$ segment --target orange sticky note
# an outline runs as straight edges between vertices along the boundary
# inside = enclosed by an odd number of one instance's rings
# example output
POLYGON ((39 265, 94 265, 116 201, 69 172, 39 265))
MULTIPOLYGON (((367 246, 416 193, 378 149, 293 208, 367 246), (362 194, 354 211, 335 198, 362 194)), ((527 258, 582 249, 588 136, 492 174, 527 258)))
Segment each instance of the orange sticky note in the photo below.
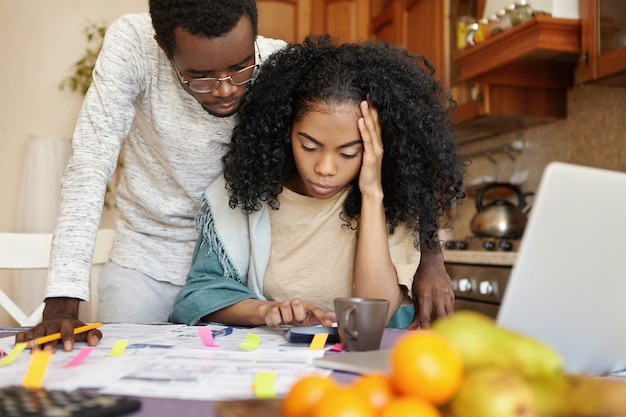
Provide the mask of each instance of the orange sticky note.
POLYGON ((46 351, 37 350, 33 352, 32 351, 30 363, 22 383, 23 386, 29 388, 40 388, 41 386, 51 358, 51 353, 46 351))
POLYGON ((309 349, 314 350, 320 350, 324 349, 325 344, 328 338, 328 334, 326 333, 318 333, 320 334, 315 334, 309 346, 309 349))

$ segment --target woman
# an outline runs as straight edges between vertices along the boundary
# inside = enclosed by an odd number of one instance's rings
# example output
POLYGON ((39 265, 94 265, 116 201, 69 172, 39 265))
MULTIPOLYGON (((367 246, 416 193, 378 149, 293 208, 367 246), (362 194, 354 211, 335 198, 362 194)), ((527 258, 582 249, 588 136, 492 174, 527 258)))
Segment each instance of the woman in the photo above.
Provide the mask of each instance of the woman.
POLYGON ((386 298, 391 302, 388 321, 401 305, 410 303, 412 277, 419 262, 419 241, 435 246, 439 223, 462 193, 463 164, 450 133, 449 113, 453 103, 432 74, 426 59, 409 55, 403 48, 376 43, 334 45, 329 37, 319 37, 283 49, 268 59, 240 109, 240 121, 233 133, 231 148, 224 158, 224 177, 207 189, 196 225, 200 235, 185 287, 178 296, 170 320, 190 324, 206 321, 243 325, 308 325, 318 322, 328 326, 334 321, 333 298, 346 296, 386 298))

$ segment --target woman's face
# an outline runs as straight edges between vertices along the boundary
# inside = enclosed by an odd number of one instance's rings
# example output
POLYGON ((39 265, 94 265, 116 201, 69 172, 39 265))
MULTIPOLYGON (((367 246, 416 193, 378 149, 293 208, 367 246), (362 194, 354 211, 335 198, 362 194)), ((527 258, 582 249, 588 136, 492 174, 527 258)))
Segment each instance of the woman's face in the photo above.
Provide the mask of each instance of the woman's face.
POLYGON ((291 137, 292 149, 298 174, 286 184, 291 190, 300 194, 322 199, 329 198, 336 194, 349 184, 358 174, 361 168, 363 153, 363 144, 357 125, 357 120, 361 115, 357 104, 342 104, 331 106, 322 106, 308 113, 300 120, 293 123, 291 137))

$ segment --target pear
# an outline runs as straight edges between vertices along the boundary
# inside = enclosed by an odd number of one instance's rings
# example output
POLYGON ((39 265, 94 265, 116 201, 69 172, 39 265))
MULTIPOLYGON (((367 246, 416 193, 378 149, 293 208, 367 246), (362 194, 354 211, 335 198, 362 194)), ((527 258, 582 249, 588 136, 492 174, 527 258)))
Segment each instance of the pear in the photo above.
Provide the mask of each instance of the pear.
POLYGON ((466 372, 485 365, 492 365, 515 370, 523 376, 529 378, 540 378, 562 373, 563 365, 562 357, 550 347, 537 340, 524 335, 498 326, 492 318, 477 312, 462 310, 453 315, 438 320, 433 324, 432 329, 446 336, 460 351, 466 372))
POLYGON ((531 388, 533 389, 539 414, 540 417, 558 417, 560 410, 565 410, 565 405, 568 400, 569 383, 567 375, 563 374, 556 374, 550 376, 537 378, 530 381, 531 388))
POLYGON ((454 417, 540 417, 533 390, 528 382, 517 373, 509 369, 486 366, 480 368, 476 368, 466 375, 459 390, 449 405, 449 410, 454 417))
POLYGON ((626 383, 622 381, 583 375, 556 375, 553 376, 530 381, 536 397, 541 417, 587 417, 610 416, 626 416, 626 383))

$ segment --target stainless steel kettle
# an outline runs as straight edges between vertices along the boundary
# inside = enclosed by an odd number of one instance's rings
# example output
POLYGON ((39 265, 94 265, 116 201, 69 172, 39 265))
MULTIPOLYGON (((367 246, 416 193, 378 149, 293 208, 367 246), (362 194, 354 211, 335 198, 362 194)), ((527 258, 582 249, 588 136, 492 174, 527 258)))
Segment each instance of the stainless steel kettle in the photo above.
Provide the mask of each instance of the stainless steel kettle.
POLYGON ((483 237, 491 237, 515 239, 522 236, 527 220, 527 212, 530 207, 526 205, 526 197, 534 193, 528 193, 524 194, 520 188, 510 183, 506 183, 494 182, 487 185, 479 190, 476 199, 476 206, 477 212, 471 220, 471 230, 475 235, 483 237), (506 188, 512 191, 518 201, 515 204, 507 199, 499 198, 492 201, 485 205, 482 200, 486 192, 498 188, 506 188))

